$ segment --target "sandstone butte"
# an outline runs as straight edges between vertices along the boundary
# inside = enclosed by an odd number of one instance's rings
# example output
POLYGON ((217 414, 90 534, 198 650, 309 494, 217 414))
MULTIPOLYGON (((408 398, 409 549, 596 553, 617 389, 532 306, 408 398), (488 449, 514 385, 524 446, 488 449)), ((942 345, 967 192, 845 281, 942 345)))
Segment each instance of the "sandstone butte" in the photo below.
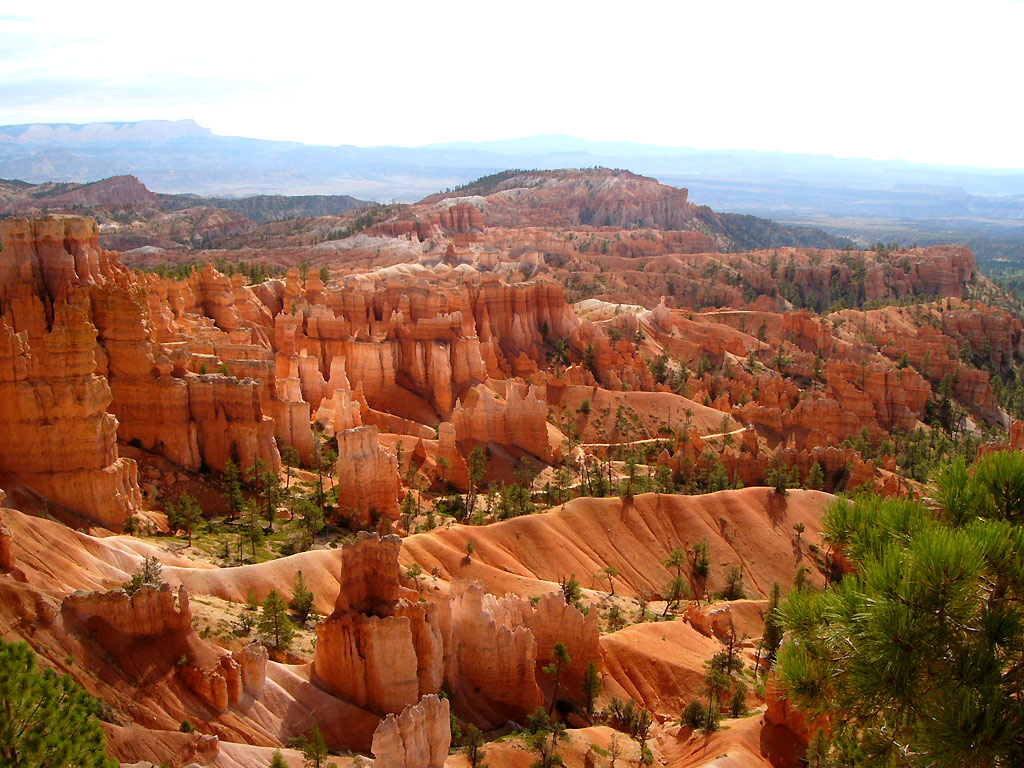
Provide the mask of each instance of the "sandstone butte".
MULTIPOLYGON (((1006 367, 1024 360, 1024 330, 980 275, 967 248, 946 245, 891 254, 798 248, 737 252, 722 217, 644 176, 599 170, 502 175, 491 184, 428 198, 344 241, 281 249, 284 275, 254 285, 204 266, 179 280, 129 270, 132 259, 102 248, 96 222, 84 217, 7 218, 0 228, 0 487, 0 616, 0 636, 28 639, 47 665, 70 673, 109 707, 108 744, 119 762, 259 768, 277 747, 296 768, 302 755, 285 745, 317 723, 331 747, 373 755, 380 766, 463 767, 466 757, 452 752, 449 713, 496 736, 556 695, 545 668, 560 641, 573 658, 557 696, 577 697, 587 661, 595 662, 605 687, 597 706, 632 698, 656 717, 649 746, 666 766, 797 766, 812 728, 786 701, 773 678, 750 716, 707 738, 677 725, 681 709, 702 691, 703 664, 736 630, 752 667, 773 581, 788 589, 801 567, 821 586, 820 517, 829 493, 752 487, 692 497, 666 493, 575 499, 546 512, 478 526, 448 524, 420 534, 399 512, 406 493, 429 499, 469 490, 471 449, 484 448, 487 481, 510 484, 530 467, 538 500, 563 466, 577 492, 589 492, 596 473, 624 479, 623 447, 637 450, 635 472, 687 478, 722 467, 730 482, 759 487, 781 465, 805 481, 816 464, 830 492, 867 484, 886 494, 917 492, 883 444, 921 427, 943 384, 973 422, 1002 425, 1013 448, 1024 448, 1024 425, 1001 412, 989 375, 965 349, 1006 367), (282 447, 295 448, 307 473, 328 440, 338 450, 332 475, 341 523, 369 529, 337 549, 319 548, 264 563, 221 568, 164 540, 118 535, 130 515, 162 528, 164 504, 195 488, 211 512, 222 512, 218 477, 230 460, 280 471, 282 447), (206 621, 273 589, 288 597, 301 570, 322 615, 308 659, 273 656, 258 643, 196 631, 206 621), (664 610, 667 554, 706 542, 713 571, 688 585, 695 595, 720 590, 728 566, 742 566, 748 600, 682 605, 675 620, 609 626, 611 608, 632 615, 639 597, 664 610), (145 557, 162 561, 164 586, 120 591, 145 557), (812 312, 842 292, 880 308, 812 312), (560 583, 577 576, 586 613, 565 601, 560 583), (330 282, 294 267, 301 260, 330 267, 330 282), (604 568, 618 573, 610 596, 604 568)), ((614 736, 635 760, 636 743, 609 727, 572 715, 563 755, 572 768, 601 765, 614 736)), ((533 759, 515 739, 488 742, 485 759, 491 766, 528 766, 533 759)), ((140 192, 129 185, 108 190, 114 201, 140 192)))

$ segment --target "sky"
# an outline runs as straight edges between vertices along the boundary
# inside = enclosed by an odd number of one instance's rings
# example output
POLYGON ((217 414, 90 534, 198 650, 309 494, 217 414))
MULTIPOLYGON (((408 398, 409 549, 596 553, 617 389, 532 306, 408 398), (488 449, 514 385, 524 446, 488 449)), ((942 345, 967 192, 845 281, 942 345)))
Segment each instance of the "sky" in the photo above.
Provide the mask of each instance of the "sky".
POLYGON ((235 3, 185 0, 169 3, 0 0, 0 124, 192 119, 220 134, 324 144, 415 146, 435 142, 488 140, 548 134, 706 149, 753 149, 1002 168, 1024 168, 1024 101, 1020 97, 1024 63, 1024 0, 776 1, 575 2, 571 0, 495 2, 313 2, 235 3))

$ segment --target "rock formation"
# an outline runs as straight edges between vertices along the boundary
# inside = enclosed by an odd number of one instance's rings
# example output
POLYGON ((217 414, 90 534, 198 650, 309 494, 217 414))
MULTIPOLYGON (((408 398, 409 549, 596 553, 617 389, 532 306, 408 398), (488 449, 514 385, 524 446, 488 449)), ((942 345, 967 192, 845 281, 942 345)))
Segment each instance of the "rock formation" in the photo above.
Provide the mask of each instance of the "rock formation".
POLYGON ((222 332, 186 315, 186 309, 204 306, 229 328, 238 330, 235 289, 230 282, 217 293, 207 286, 217 277, 205 271, 192 289, 175 289, 180 301, 176 311, 152 299, 161 290, 151 281, 137 279, 98 246, 95 222, 86 218, 6 219, 0 231, 5 247, 0 259, 0 390, 11 407, 0 410, 0 420, 13 438, 0 447, 0 464, 50 499, 116 530, 141 503, 134 462, 118 458, 116 438, 135 441, 188 469, 222 468, 234 450, 247 467, 258 457, 273 467, 279 466, 273 421, 263 414, 265 380, 273 380, 268 361, 265 374, 250 363, 269 356, 259 345, 248 350, 222 332), (255 372, 258 379, 239 379, 224 375, 197 375, 188 368, 226 367, 230 364, 255 372), (227 290, 228 299, 212 299, 227 290))
POLYGON ((585 617, 576 607, 567 606, 560 592, 545 593, 535 604, 515 596, 500 598, 487 594, 479 583, 453 582, 450 596, 415 602, 416 593, 401 587, 398 562, 401 540, 394 536, 380 537, 363 533, 343 550, 341 586, 334 613, 318 625, 314 668, 321 684, 357 705, 383 714, 399 712, 426 694, 437 693, 447 680, 458 710, 472 713, 476 720, 496 726, 508 719, 522 719, 545 701, 537 682, 539 668, 550 661, 555 642, 565 642, 580 676, 588 661, 599 659, 598 622, 596 611, 585 617))
POLYGON ((232 657, 240 666, 242 690, 256 699, 262 694, 266 677, 266 667, 269 656, 267 649, 261 644, 257 642, 252 642, 240 649, 233 652, 232 657))
MULTIPOLYGON (((821 554, 793 542, 792 529, 817 542, 826 493, 749 488, 687 499, 675 494, 785 479, 835 490, 867 485, 887 495, 921 492, 907 471, 913 440, 929 441, 936 413, 967 414, 962 427, 1006 425, 1009 446, 1024 446, 1024 424, 1000 412, 1003 378, 1024 360, 1024 325, 999 303, 966 247, 865 251, 780 247, 738 250, 756 224, 691 204, 685 192, 627 172, 592 169, 580 172, 508 172, 401 209, 350 238, 337 234, 374 216, 267 223, 251 251, 135 252, 124 260, 160 273, 134 273, 99 245, 97 225, 85 218, 7 219, 0 228, 0 480, 25 514, 4 511, 0 526, 0 625, 31 640, 48 665, 67 669, 131 728, 106 723, 116 756, 178 765, 193 737, 175 732, 183 719, 226 740, 220 761, 264 766, 272 750, 318 722, 332 748, 372 748, 381 767, 443 765, 452 713, 490 731, 550 704, 551 682, 542 670, 561 641, 573 657, 558 697, 579 697, 581 674, 591 660, 600 666, 608 696, 631 696, 658 716, 675 716, 700 686, 702 665, 736 621, 756 634, 759 607, 750 603, 686 611, 688 622, 644 624, 599 638, 599 611, 567 606, 556 579, 616 566, 619 596, 657 595, 666 585, 666 554, 706 538, 713 561, 741 564, 751 592, 763 596, 772 582, 788 583, 801 563, 820 566, 808 578, 822 583, 821 554), (259 643, 230 652, 192 631, 188 592, 146 587, 134 595, 80 591, 118 584, 150 546, 131 537, 75 532, 46 517, 82 525, 72 512, 115 531, 130 513, 144 526, 164 521, 141 503, 133 456, 143 465, 147 493, 194 491, 204 505, 220 491, 216 473, 228 464, 280 466, 279 446, 297 449, 303 466, 288 479, 308 483, 324 451, 337 445, 335 523, 390 531, 407 490, 428 514, 441 494, 469 490, 468 454, 479 445, 485 456, 474 522, 496 523, 511 507, 482 494, 536 469, 531 498, 557 501, 566 486, 609 497, 571 500, 554 511, 471 529, 451 523, 404 540, 362 533, 340 550, 298 554, 326 619, 319 624, 312 665, 272 663, 259 643), (630 475, 654 493, 616 494, 630 475), (105 658, 98 675, 67 659, 105 658), (341 583, 333 611, 322 603, 336 575, 341 583), (432 576, 405 580, 402 568, 415 562, 432 576), (253 263, 280 271, 263 281, 253 263)), ((171 581, 237 604, 248 590, 287 592, 295 560, 215 570, 186 549, 162 555, 171 581)), ((711 737, 716 756, 739 744, 764 756, 775 732, 791 740, 798 757, 810 731, 770 682, 764 724, 751 717, 711 737)), ((166 217, 159 231, 184 238, 237 231, 235 216, 190 213, 166 217)), ((131 179, 83 190, 131 210, 152 229, 154 200, 131 179)), ((599 765, 610 731, 595 726, 589 752, 568 741, 566 762, 599 765)), ((679 758, 663 722, 652 727, 656 760, 679 758)), ((136 230, 103 211, 103 230, 130 243, 136 230)), ((411 534, 425 518, 408 510, 400 529, 411 534)), ((498 760, 519 748, 506 742, 490 746, 498 760)), ((717 589, 721 567, 702 586, 717 589)))
POLYGON ((561 454, 561 442, 557 430, 547 423, 547 404, 538 397, 536 392, 531 386, 523 396, 515 385, 509 386, 507 398, 503 401, 492 391, 481 385, 474 388, 455 408, 452 418, 458 440, 473 440, 484 443, 490 442, 517 447, 547 462, 554 461, 554 457, 561 454))
POLYGON ((438 691, 442 682, 443 657, 435 604, 414 602, 405 598, 399 582, 398 555, 401 540, 394 536, 379 538, 361 532, 355 541, 347 543, 343 550, 341 588, 334 613, 318 625, 314 670, 321 683, 355 705, 383 714, 401 712, 404 707, 416 703, 421 695, 438 691))
POLYGON ((665 230, 694 229, 695 207, 687 201, 687 190, 661 185, 651 179, 628 172, 593 169, 573 171, 570 176, 563 171, 531 171, 513 174, 495 184, 486 198, 450 198, 440 195, 428 197, 423 202, 437 205, 436 221, 439 227, 449 231, 483 230, 483 224, 493 227, 555 226, 568 227, 586 226, 631 229, 646 227, 665 230))
POLYGON ((268 651, 257 641, 229 654, 225 653, 216 656, 214 661, 204 666, 186 665, 180 669, 180 675, 188 687, 214 709, 222 712, 236 704, 246 695, 256 699, 262 694, 265 682, 268 651))
POLYGON ((565 642, 574 664, 564 679, 570 688, 580 681, 587 663, 600 658, 598 616, 593 611, 585 617, 576 607, 566 605, 562 592, 546 592, 535 603, 516 596, 496 597, 486 592, 480 583, 456 581, 451 584, 451 598, 440 605, 440 622, 444 640, 444 677, 450 683, 457 711, 473 712, 474 718, 487 724, 498 725, 508 719, 520 721, 545 702, 537 682, 541 667, 551 662, 555 642, 565 642), (506 659, 503 664, 495 664, 494 659, 506 659))
POLYGON ((112 394, 106 380, 97 374, 97 330, 90 320, 89 292, 79 288, 79 280, 92 283, 101 278, 99 256, 89 239, 77 242, 70 237, 83 235, 77 221, 67 224, 54 220, 5 219, 0 226, 0 237, 6 245, 0 256, 0 403, 0 429, 6 436, 0 443, 0 467, 15 473, 43 495, 116 530, 141 502, 134 461, 118 458, 116 442, 117 419, 106 411, 112 394))
POLYGON ((396 536, 379 537, 361 531, 354 542, 344 544, 339 593, 335 603, 335 614, 356 613, 370 613, 376 606, 396 603, 402 595, 400 580, 399 554, 401 549, 401 539, 396 536))
POLYGON ((183 632, 191 630, 191 615, 188 592, 184 587, 179 587, 176 602, 175 594, 169 585, 165 583, 158 587, 144 586, 131 596, 120 590, 105 592, 74 592, 63 601, 63 610, 72 613, 80 620, 88 624, 101 624, 119 635, 139 637, 148 637, 171 631, 183 632))
POLYGON ((448 755, 451 738, 448 700, 429 695, 422 698, 417 704, 408 706, 397 716, 389 713, 374 732, 371 749, 375 758, 374 768, 442 768, 448 755))
MULTIPOLYGON (((10 529, 0 515, 0 571, 6 572, 10 572, 14 570, 16 566, 16 558, 13 549, 13 537, 10 529)), ((2 505, 5 494, 0 490, 0 505, 2 505)))
POLYGON ((521 719, 545 702, 536 680, 537 666, 537 642, 529 628, 514 624, 496 597, 487 594, 480 583, 456 582, 452 586, 452 599, 447 611, 442 612, 442 628, 445 640, 445 677, 452 686, 457 708, 471 711, 488 724, 497 725, 507 719, 521 719))
POLYGON ((338 494, 338 506, 342 513, 360 523, 365 524, 383 518, 397 519, 399 513, 400 485, 396 458, 381 447, 378 440, 378 429, 374 426, 363 426, 337 433, 338 455, 336 471, 336 486, 338 494))

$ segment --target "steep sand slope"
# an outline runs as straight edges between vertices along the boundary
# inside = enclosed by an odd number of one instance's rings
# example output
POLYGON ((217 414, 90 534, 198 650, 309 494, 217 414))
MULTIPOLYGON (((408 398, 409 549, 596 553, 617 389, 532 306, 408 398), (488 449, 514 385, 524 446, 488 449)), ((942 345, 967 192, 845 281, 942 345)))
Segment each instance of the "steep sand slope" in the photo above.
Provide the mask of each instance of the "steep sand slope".
POLYGON ((652 750, 667 768, 759 768, 767 768, 772 764, 763 756, 766 746, 762 730, 763 716, 755 714, 745 718, 723 721, 721 730, 710 735, 695 733, 687 728, 665 728, 655 738, 652 750))
POLYGON ((29 581, 34 587, 60 592, 69 592, 77 589, 92 590, 117 588, 133 574, 144 557, 156 556, 165 566, 179 566, 194 569, 212 568, 213 566, 191 560, 129 536, 96 537, 73 530, 57 522, 24 514, 4 507, 0 512, 0 517, 10 528, 13 539, 13 551, 19 567, 29 576, 29 581))
POLYGON ((604 666, 607 671, 603 681, 606 695, 634 699, 659 717, 678 720, 685 705, 695 698, 702 697, 704 690, 703 662, 722 650, 722 643, 701 634, 688 623, 680 619, 668 622, 638 624, 601 638, 604 666))
MULTIPOLYGON (((723 729, 708 736, 678 726, 654 727, 647 745, 654 754, 654 765, 669 768, 767 768, 771 765, 761 754, 761 715, 753 715, 744 719, 723 721, 723 729)), ((567 740, 559 745, 558 752, 568 768, 583 768, 588 765, 603 768, 611 765, 610 758, 593 752, 593 763, 589 762, 587 752, 593 746, 608 752, 614 738, 618 744, 619 754, 616 766, 639 766, 639 746, 629 735, 604 726, 569 730, 567 740)), ((496 768, 528 768, 536 759, 536 753, 527 750, 520 739, 488 744, 483 755, 487 764, 496 768)), ((445 768, 468 768, 468 762, 462 754, 450 755, 445 768)))
POLYGON ((187 551, 173 553, 162 547, 128 536, 95 537, 74 531, 59 523, 26 515, 11 509, 2 509, 0 517, 11 529, 15 559, 33 587, 57 593, 66 593, 77 590, 118 589, 137 569, 143 558, 155 556, 163 565, 163 579, 175 586, 183 585, 194 595, 207 594, 244 603, 251 587, 261 601, 272 588, 290 596, 296 572, 301 570, 317 599, 316 607, 322 614, 331 612, 339 587, 341 550, 325 550, 303 553, 261 564, 220 569, 202 561, 188 558, 187 551))
MULTIPOLYGON (((484 527, 456 525, 405 538, 402 559, 406 563, 418 562, 428 574, 436 567, 439 580, 480 579, 491 593, 536 594, 574 573, 585 587, 605 589, 592 577, 607 566, 619 569, 615 590, 622 595, 659 595, 670 573, 661 562, 671 550, 706 540, 711 560, 710 589, 718 588, 729 565, 743 565, 748 595, 767 597, 775 580, 788 589, 799 565, 812 566, 806 555, 808 545, 819 540, 821 511, 834 497, 818 491, 791 490, 785 497, 766 488, 749 488, 700 496, 645 494, 630 500, 579 498, 545 513, 517 518, 484 527), (804 558, 798 558, 792 527, 802 522, 804 558), (466 556, 466 545, 472 539, 476 548, 471 557, 466 556)), ((60 524, 4 508, 2 514, 13 535, 13 552, 33 587, 60 592, 118 587, 135 571, 143 557, 155 555, 164 563, 164 580, 186 586, 190 591, 243 602, 251 586, 261 599, 272 588, 289 595, 295 573, 301 569, 317 597, 318 610, 329 611, 337 594, 340 550, 317 550, 261 564, 219 569, 126 536, 97 538, 71 530, 60 524)), ((812 569, 811 580, 822 578, 812 569)))
POLYGON ((573 418, 579 430, 579 436, 583 443, 632 440, 658 436, 658 428, 662 426, 680 430, 687 423, 701 435, 719 432, 724 422, 731 430, 740 426, 731 415, 669 392, 653 392, 637 391, 617 392, 593 386, 569 385, 560 390, 550 385, 547 390, 553 406, 559 410, 565 409, 573 418), (589 413, 584 414, 579 411, 584 400, 590 401, 589 413), (617 419, 620 406, 623 410, 623 419, 617 419))
MULTIPOLYGON (((766 488, 749 488, 699 496, 645 494, 628 501, 617 498, 579 498, 548 512, 509 520, 486 527, 458 526, 406 538, 403 550, 403 561, 419 563, 428 574, 437 567, 439 579, 479 579, 494 593, 536 594, 574 573, 584 587, 600 587, 592 577, 607 566, 619 569, 616 590, 620 595, 659 595, 670 575, 662 562, 670 551, 706 540, 711 558, 710 589, 720 588, 728 566, 743 565, 748 595, 767 597, 775 580, 788 589, 800 565, 811 566, 806 556, 807 545, 819 540, 821 511, 834 497, 819 491, 792 490, 785 496, 766 488), (798 558, 792 527, 802 522, 804 558, 798 558), (466 554, 466 543, 472 539, 476 549, 470 558, 466 554)), ((811 579, 821 584, 821 576, 812 568, 811 579)))
MULTIPOLYGON (((196 733, 186 734, 175 731, 156 731, 136 726, 124 727, 105 723, 108 747, 114 757, 124 764, 144 761, 181 766, 197 763, 217 768, 264 768, 270 764, 275 748, 221 741, 217 743, 212 741, 209 736, 196 733)), ((290 768, 302 768, 303 756, 300 750, 281 748, 281 754, 290 768)), ((349 761, 340 758, 336 764, 343 765, 349 761)))

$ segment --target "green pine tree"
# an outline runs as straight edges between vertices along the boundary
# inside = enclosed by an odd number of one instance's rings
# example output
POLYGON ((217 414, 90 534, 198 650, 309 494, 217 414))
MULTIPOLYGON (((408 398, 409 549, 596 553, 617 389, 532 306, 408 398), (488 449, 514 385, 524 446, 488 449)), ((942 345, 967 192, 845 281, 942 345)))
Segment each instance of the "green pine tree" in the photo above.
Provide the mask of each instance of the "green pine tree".
POLYGON ((674 574, 666 585, 665 591, 666 605, 662 616, 666 616, 673 605, 689 595, 690 590, 688 581, 682 574, 682 570, 688 561, 685 550, 678 548, 669 553, 663 563, 666 567, 674 570, 674 574))
POLYGON ((784 632, 779 619, 777 611, 781 598, 781 588, 778 582, 773 582, 772 591, 764 621, 764 627, 762 639, 762 644, 765 657, 770 664, 774 661, 784 632))
POLYGON ((258 507, 252 501, 248 501, 243 504, 242 511, 242 539, 250 544, 252 557, 256 556, 256 547, 263 544, 264 540, 264 534, 262 526, 258 507))
POLYGON ((304 768, 322 768, 327 764, 328 750, 321 731, 318 725, 314 723, 307 736, 303 749, 303 762, 304 768))
POLYGON ((481 761, 483 757, 482 747, 485 742, 481 730, 475 725, 471 723, 467 727, 464 738, 464 748, 470 767, 471 768, 487 768, 487 765, 481 761))
POLYGON ((300 625, 304 625, 312 612, 314 601, 314 595, 308 588, 302 571, 298 571, 295 578, 291 603, 291 608, 295 613, 298 621, 300 625))
POLYGON ((1020 661, 1024 648, 1024 530, 1018 523, 1024 502, 1024 455, 993 453, 981 458, 970 473, 953 466, 944 472, 961 477, 966 486, 953 494, 949 479, 938 481, 946 490, 931 497, 941 506, 937 515, 916 499, 883 499, 865 495, 830 506, 823 520, 825 542, 847 558, 857 572, 822 592, 803 590, 791 592, 778 610, 783 626, 793 637, 779 651, 777 667, 790 700, 811 715, 832 715, 831 759, 850 766, 1017 766, 1024 751, 1024 666, 1020 661))
POLYGON ((97 703, 68 675, 59 676, 49 669, 41 672, 37 670, 35 655, 26 643, 5 643, 0 639, 0 765, 11 768, 116 768, 117 762, 108 757, 105 747, 105 737, 96 717, 97 703))
POLYGON ((188 541, 187 546, 191 547, 194 528, 199 521, 203 519, 203 512, 197 501, 190 494, 184 493, 179 500, 177 510, 181 526, 186 532, 188 541))
POLYGON ((553 678, 553 690, 551 703, 548 712, 549 717, 552 714, 559 694, 560 677, 565 668, 571 665, 571 658, 568 652, 567 646, 562 642, 556 642, 553 649, 552 659, 551 663, 543 667, 542 671, 553 678))
POLYGON ((223 495, 228 502, 230 510, 230 519, 234 520, 238 515, 241 510, 244 499, 242 492, 241 475, 237 462, 233 458, 229 458, 226 464, 222 478, 223 495))
POLYGON ((155 556, 143 560, 136 573, 132 576, 130 580, 122 585, 122 589, 131 596, 144 586, 158 587, 163 583, 162 576, 162 565, 155 556))
POLYGON ((287 650, 290 645, 294 635, 294 627, 287 613, 287 605, 276 590, 271 590, 262 605, 262 611, 257 624, 258 631, 266 644, 275 649, 287 650))
POLYGON ((824 487, 824 473, 821 464, 815 461, 809 469, 807 479, 805 484, 807 489, 820 490, 824 487))
POLYGON ((583 680, 583 692, 586 710, 588 716, 593 716, 594 705, 602 690, 602 684, 595 661, 589 661, 585 669, 583 680))

